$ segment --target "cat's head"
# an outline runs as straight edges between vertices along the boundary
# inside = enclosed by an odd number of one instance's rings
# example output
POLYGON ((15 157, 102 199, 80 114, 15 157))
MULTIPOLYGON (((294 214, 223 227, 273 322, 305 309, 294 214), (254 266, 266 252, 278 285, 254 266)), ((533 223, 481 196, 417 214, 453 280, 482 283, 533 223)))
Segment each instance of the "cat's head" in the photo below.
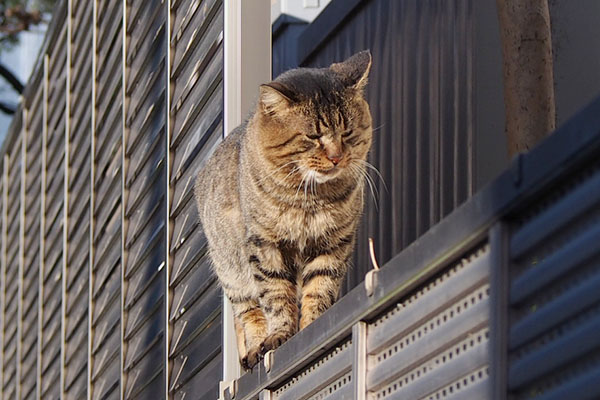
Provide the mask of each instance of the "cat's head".
POLYGON ((366 158, 370 147, 372 138, 371 117, 369 107, 364 98, 364 88, 366 84, 371 64, 371 55, 368 50, 357 53, 346 60, 321 69, 303 68, 288 71, 273 81, 260 87, 260 97, 255 117, 259 132, 259 140, 265 157, 277 167, 287 165, 286 171, 297 172, 300 176, 322 183, 345 174, 355 175, 366 158))

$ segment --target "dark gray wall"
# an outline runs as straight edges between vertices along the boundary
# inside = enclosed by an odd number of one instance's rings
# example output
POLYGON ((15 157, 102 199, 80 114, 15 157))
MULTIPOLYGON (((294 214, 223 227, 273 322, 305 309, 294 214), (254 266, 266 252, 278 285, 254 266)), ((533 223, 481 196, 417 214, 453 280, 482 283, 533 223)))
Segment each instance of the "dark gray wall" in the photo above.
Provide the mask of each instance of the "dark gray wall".
POLYGON ((500 156, 479 158, 479 151, 502 153, 497 144, 503 136, 497 115, 502 108, 500 77, 501 71, 496 65, 500 48, 492 46, 497 40, 491 19, 496 3, 490 2, 484 6, 471 0, 436 1, 400 1, 372 0, 359 2, 348 12, 333 31, 319 42, 315 41, 317 26, 322 23, 329 30, 333 16, 325 12, 301 35, 300 40, 313 41, 313 51, 301 45, 307 56, 301 65, 325 66, 345 58, 357 51, 367 48, 373 53, 373 63, 367 95, 371 107, 375 138, 369 161, 381 172, 384 183, 372 173, 379 194, 376 202, 367 190, 368 201, 359 235, 355 266, 348 279, 347 289, 361 281, 367 269, 371 268, 367 247, 368 237, 374 237, 379 263, 386 262, 468 198, 480 185, 502 169, 503 163, 500 156), (477 112, 485 115, 479 120, 477 112))
POLYGON ((552 29, 555 87, 555 97, 557 112, 557 124, 561 125, 600 93, 600 2, 596 0, 550 0, 550 6, 552 29))

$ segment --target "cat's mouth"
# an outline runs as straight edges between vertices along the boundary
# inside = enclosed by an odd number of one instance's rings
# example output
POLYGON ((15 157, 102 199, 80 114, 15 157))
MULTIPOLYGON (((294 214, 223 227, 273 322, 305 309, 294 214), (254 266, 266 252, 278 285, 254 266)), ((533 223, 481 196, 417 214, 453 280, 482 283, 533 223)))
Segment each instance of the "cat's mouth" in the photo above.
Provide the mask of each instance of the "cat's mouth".
POLYGON ((338 166, 333 166, 332 168, 326 169, 314 169, 314 179, 319 183, 323 183, 332 179, 338 176, 342 169, 338 166))

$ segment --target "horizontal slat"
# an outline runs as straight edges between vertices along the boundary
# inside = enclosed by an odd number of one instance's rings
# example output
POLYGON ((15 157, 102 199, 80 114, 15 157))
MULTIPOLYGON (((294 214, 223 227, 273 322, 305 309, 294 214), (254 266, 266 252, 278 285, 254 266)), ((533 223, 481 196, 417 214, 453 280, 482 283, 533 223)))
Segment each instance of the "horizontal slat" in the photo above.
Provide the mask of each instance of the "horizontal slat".
POLYGON ((543 242, 553 235, 570 221, 578 216, 586 214, 592 207, 600 203, 600 173, 597 174, 568 194, 563 198, 530 221, 516 232, 512 235, 510 246, 511 256, 514 258, 519 258, 533 247, 543 242))
POLYGON ((536 397, 536 400, 562 400, 569 399, 588 400, 597 399, 600 395, 600 365, 597 364, 591 369, 551 389, 536 397))
MULTIPOLYGON (((218 313, 202 329, 198 331, 196 336, 194 336, 194 340, 190 341, 190 346, 185 348, 181 354, 177 357, 172 359, 172 379, 170 383, 170 390, 173 391, 179 389, 190 381, 197 379, 196 374, 203 376, 203 370, 212 364, 213 360, 220 353, 221 343, 221 320, 218 313)), ((205 381, 203 386, 205 389, 209 381, 205 381)), ((220 372, 216 379, 221 380, 220 372)), ((205 390, 199 390, 198 394, 203 392, 205 390)))
POLYGON ((510 334, 510 348, 513 349, 551 329, 562 322, 593 305, 600 302, 600 273, 597 273, 562 295, 552 300, 517 322, 511 327, 510 334))
POLYGON ((172 257, 172 279, 173 284, 178 285, 180 279, 187 281, 191 279, 188 272, 195 270, 201 271, 206 276, 211 276, 210 266, 210 262, 208 259, 208 249, 206 243, 206 239, 200 232, 196 232, 186 241, 185 245, 178 249, 172 257))
POLYGON ((543 288, 543 287, 556 280, 573 268, 578 266, 587 260, 594 259, 600 252, 600 247, 596 244, 600 242, 600 225, 596 224, 589 229, 574 238, 538 264, 522 273, 522 274, 515 278, 510 288, 510 301, 513 305, 523 301, 529 296, 543 288))
MULTIPOLYGON (((465 298, 468 306, 459 313, 455 312, 453 317, 439 315, 433 319, 430 326, 430 322, 426 322, 423 326, 424 328, 420 335, 403 345, 397 344, 397 351, 385 357, 379 355, 378 362, 367 372, 367 387, 371 390, 375 390, 386 383, 414 368, 425 360, 446 349, 472 333, 482 328, 487 322, 489 315, 489 301, 487 297, 473 304, 465 298)), ((462 299, 456 307, 463 304, 462 299)), ((452 311, 455 307, 451 307, 448 312, 452 311)), ((408 337, 413 337, 409 333, 408 337)))
POLYGON ((222 7, 222 1, 210 0, 202 3, 200 8, 198 3, 192 2, 185 12, 177 12, 173 27, 171 44, 174 48, 174 56, 172 66, 172 77, 180 76, 182 67, 191 60, 197 60, 201 58, 202 51, 198 52, 198 49, 204 47, 205 43, 212 41, 214 31, 213 26, 222 31, 223 21, 222 15, 218 13, 222 7))
POLYGON ((326 357, 326 361, 317 361, 315 367, 311 367, 309 372, 305 372, 294 378, 290 386, 281 391, 277 398, 280 400, 302 400, 307 398, 314 394, 324 387, 331 383, 351 369, 354 355, 352 346, 348 345, 341 350, 336 351, 333 355, 326 357))
POLYGON ((210 91, 199 101, 189 99, 175 117, 175 126, 178 130, 174 131, 171 146, 173 152, 172 163, 172 171, 171 182, 180 178, 194 161, 197 156, 223 118, 223 87, 221 81, 213 89, 212 85, 208 90, 210 91))
POLYGON ((455 269, 448 272, 431 284, 421 290, 417 296, 397 307, 394 313, 389 313, 385 319, 381 319, 368 326, 367 349, 368 353, 375 353, 412 329, 417 325, 430 318, 458 300, 467 296, 476 287, 489 280, 490 266, 489 251, 470 261, 465 260, 455 269))
POLYGON ((192 197, 177 216, 172 221, 171 228, 172 230, 170 246, 170 252, 173 253, 183 246, 186 242, 197 230, 201 231, 201 229, 197 207, 195 200, 192 197))
POLYGON ((546 374, 555 369, 566 365, 570 362, 579 358, 587 354, 592 350, 600 346, 600 312, 596 312, 596 314, 572 329, 564 333, 554 340, 544 343, 539 347, 513 361, 509 368, 508 381, 510 389, 516 389, 546 374))
POLYGON ((171 115, 177 112, 188 98, 200 98, 207 92, 206 88, 210 86, 210 83, 222 78, 222 71, 223 67, 222 58, 223 57, 222 34, 219 34, 206 50, 204 58, 198 60, 185 69, 177 80, 173 89, 172 100, 170 111, 171 115), (199 93, 192 96, 192 92, 199 93))
MULTIPOLYGON (((221 379, 222 368, 221 355, 220 353, 215 353, 215 356, 199 370, 188 378, 188 380, 177 386, 181 390, 175 394, 173 390, 173 385, 170 385, 170 393, 174 394, 174 398, 178 400, 185 400, 187 393, 194 393, 197 399, 204 400, 212 400, 218 397, 218 383, 221 379)), ((220 329, 220 324, 218 326, 220 329)))
MULTIPOLYGON (((423 372, 420 376, 404 385, 396 392, 390 396, 386 396, 386 399, 420 399, 431 393, 464 377, 465 375, 486 365, 488 361, 488 346, 486 341, 467 350, 457 356, 434 368, 423 372)), ((484 396, 478 399, 483 399, 488 396, 484 396)), ((460 399, 466 398, 461 396, 460 399)))
POLYGON ((198 334, 209 327, 216 315, 220 313, 221 294, 220 289, 217 285, 212 285, 201 297, 197 296, 193 296, 189 301, 182 302, 177 309, 176 319, 172 320, 172 331, 171 342, 169 348, 169 356, 173 357, 185 351, 184 349, 194 341, 198 334))
POLYGON ((176 182, 172 187, 172 207, 170 213, 171 216, 177 215, 186 204, 189 199, 193 197, 193 189, 198 173, 206 161, 209 155, 213 153, 217 146, 222 141, 222 123, 220 123, 212 133, 209 139, 198 154, 194 162, 176 182))

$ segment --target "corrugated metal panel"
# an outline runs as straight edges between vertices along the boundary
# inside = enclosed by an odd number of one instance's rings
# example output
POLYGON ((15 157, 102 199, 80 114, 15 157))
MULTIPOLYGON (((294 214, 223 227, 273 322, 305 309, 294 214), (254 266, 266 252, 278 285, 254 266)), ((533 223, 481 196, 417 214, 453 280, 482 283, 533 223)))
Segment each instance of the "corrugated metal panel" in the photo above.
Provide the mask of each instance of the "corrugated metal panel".
POLYGON ((38 88, 26 110, 25 138, 26 153, 25 158, 25 177, 24 244, 23 255, 24 259, 23 280, 22 332, 21 336, 23 345, 21 357, 21 362, 23 366, 21 370, 21 396, 26 399, 35 398, 37 394, 38 332, 39 291, 40 251, 40 223, 42 159, 43 111, 44 87, 42 83, 42 77, 40 73, 35 81, 38 88))
POLYGON ((121 319, 121 225, 122 141, 122 102, 123 2, 118 0, 96 2, 95 28, 96 32, 95 55, 97 59, 95 69, 94 83, 96 88, 94 102, 95 123, 93 137, 93 167, 92 242, 93 259, 92 264, 91 305, 91 385, 90 391, 93 399, 118 399, 120 395, 121 319))
MULTIPOLYGON (((5 223, 3 232, 4 242, 3 295, 3 340, 2 347, 3 351, 2 368, 2 394, 5 399, 17 398, 18 392, 18 377, 20 356, 19 351, 20 344, 19 331, 19 306, 18 302, 20 281, 19 277, 20 269, 19 263, 20 251, 20 242, 19 238, 20 228, 21 198, 21 170, 22 166, 21 153, 22 140, 20 134, 11 146, 9 154, 5 156, 4 166, 5 170, 4 202, 5 206, 4 219, 5 223)), ((21 129, 18 123, 13 129, 21 129)))
POLYGON ((127 7, 127 26, 126 59, 127 63, 125 113, 126 122, 124 136, 125 155, 124 182, 124 269, 122 287, 124 291, 123 310, 124 338, 123 383, 124 398, 130 399, 164 398, 165 388, 165 350, 166 318, 165 312, 166 238, 166 49, 167 42, 166 23, 167 9, 162 1, 140 1, 132 1, 127 7))
POLYGON ((87 56, 93 51, 92 30, 87 28, 92 26, 93 8, 88 6, 87 2, 80 0, 71 2, 69 13, 71 24, 69 41, 71 46, 69 63, 70 75, 69 90, 70 90, 68 146, 67 209, 67 243, 65 287, 64 366, 64 390, 66 399, 84 399, 87 395, 88 359, 88 315, 90 240, 90 174, 92 83, 92 57, 87 56))
POLYGON ((168 352, 170 360, 169 392, 176 400, 192 396, 199 399, 213 399, 217 397, 217 390, 222 371, 221 348, 221 294, 209 269, 209 262, 206 252, 206 240, 199 226, 196 207, 192 197, 193 182, 202 163, 212 152, 223 136, 223 2, 219 0, 199 2, 185 0, 171 6, 171 29, 169 42, 172 62, 170 67, 171 101, 169 105, 170 127, 169 137, 170 169, 169 183, 171 236, 168 243, 170 263, 169 276, 170 306, 168 318, 169 324, 168 352))
POLYGON ((370 104, 373 118, 374 140, 369 160, 381 173, 382 180, 371 170, 375 188, 374 196, 367 190, 367 203, 358 236, 354 267, 348 274, 346 291, 361 282, 370 264, 367 243, 368 237, 374 237, 378 261, 385 263, 469 197, 474 191, 473 98, 473 27, 472 0, 433 1, 397 1, 373 0, 363 2, 302 65, 321 67, 345 59, 357 51, 369 48, 374 58, 366 94, 370 104))
POLYGON ((5 294, 6 288, 6 230, 5 232, 6 224, 7 196, 6 190, 7 174, 8 168, 6 167, 7 163, 6 157, 4 154, 1 161, 2 165, 2 173, 0 176, 0 205, 0 211, 2 218, 0 218, 0 293, 0 347, 1 351, 0 360, 0 395, 4 395, 5 369, 4 357, 5 351, 5 340, 4 340, 7 323, 5 311, 6 298, 5 294))
POLYGON ((533 207, 526 210, 517 218, 510 242, 512 277, 509 300, 511 321, 508 339, 509 361, 508 380, 509 394, 516 399, 579 399, 600 397, 600 357, 600 265, 598 261, 600 252, 600 169, 597 163, 569 179, 533 207))
MULTIPOLYGON (((46 398, 59 398, 61 394, 61 381, 63 376, 61 368, 62 346, 62 308, 63 296, 62 289, 64 254, 63 244, 65 155, 66 103, 67 73, 67 24, 63 23, 56 40, 56 46, 48 50, 45 78, 47 82, 47 103, 44 166, 45 171, 42 181, 43 212, 42 245, 41 302, 41 397, 46 398)), ((62 6, 58 12, 67 14, 62 6)), ((65 15, 60 18, 64 21, 65 15)))

